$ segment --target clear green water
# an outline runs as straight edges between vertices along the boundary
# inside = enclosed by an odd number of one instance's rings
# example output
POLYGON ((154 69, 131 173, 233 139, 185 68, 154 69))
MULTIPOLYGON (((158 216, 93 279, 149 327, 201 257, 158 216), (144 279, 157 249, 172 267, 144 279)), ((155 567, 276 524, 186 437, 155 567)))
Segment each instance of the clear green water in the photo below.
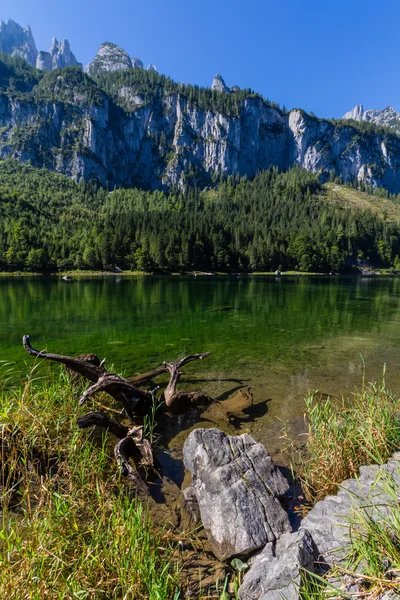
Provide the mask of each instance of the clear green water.
POLYGON ((283 277, 279 279, 256 277, 184 277, 88 278, 65 282, 57 278, 0 278, 0 359, 15 361, 20 366, 33 363, 33 359, 22 350, 22 334, 30 334, 33 347, 70 355, 93 351, 129 375, 192 352, 213 352, 206 361, 187 366, 182 386, 201 388, 215 397, 224 396, 241 385, 251 385, 259 410, 258 418, 249 420, 244 427, 264 441, 278 419, 298 418, 303 412, 303 398, 309 389, 335 395, 352 390, 361 380, 361 353, 366 361, 368 379, 379 378, 384 362, 388 367, 387 380, 395 392, 400 392, 400 278, 283 277))

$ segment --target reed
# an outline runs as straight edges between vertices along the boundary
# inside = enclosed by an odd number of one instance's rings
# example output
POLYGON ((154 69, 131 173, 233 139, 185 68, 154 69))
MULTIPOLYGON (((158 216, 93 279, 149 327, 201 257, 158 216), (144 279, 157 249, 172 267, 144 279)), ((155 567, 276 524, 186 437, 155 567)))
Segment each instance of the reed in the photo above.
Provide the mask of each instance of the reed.
POLYGON ((356 476, 360 466, 366 464, 381 464, 387 461, 391 455, 400 445, 399 401, 386 386, 384 369, 382 381, 366 384, 363 377, 362 387, 349 398, 343 397, 339 400, 319 396, 318 393, 310 394, 305 400, 308 435, 304 450, 298 454, 296 469, 299 473, 307 499, 313 502, 337 491, 338 486, 343 480, 356 476))

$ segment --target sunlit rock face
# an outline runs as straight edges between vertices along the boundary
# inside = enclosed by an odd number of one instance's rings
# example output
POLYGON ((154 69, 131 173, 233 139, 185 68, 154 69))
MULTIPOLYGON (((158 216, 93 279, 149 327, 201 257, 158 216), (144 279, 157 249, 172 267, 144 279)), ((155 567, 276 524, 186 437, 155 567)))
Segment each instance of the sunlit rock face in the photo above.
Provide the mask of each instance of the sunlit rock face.
POLYGON ((349 120, 349 119, 357 121, 366 121, 392 129, 395 133, 400 133, 400 114, 393 107, 389 106, 382 110, 373 109, 365 110, 362 105, 358 105, 343 116, 343 119, 349 120))
POLYGON ((144 65, 141 59, 140 59, 136 57, 132 57, 131 59, 132 67, 138 69, 144 69, 144 65))
POLYGON ((84 69, 87 74, 94 74, 104 72, 123 70, 132 68, 132 62, 128 53, 120 47, 110 42, 105 42, 100 47, 94 59, 84 69))
MULTIPOLYGON (((183 187, 189 182, 209 186, 216 175, 240 174, 252 178, 258 171, 274 166, 284 170, 298 165, 326 179, 331 172, 347 181, 358 180, 374 186, 385 186, 392 193, 400 193, 400 139, 391 134, 361 133, 350 124, 346 126, 315 118, 297 109, 287 114, 269 105, 260 98, 252 97, 240 101, 236 117, 209 109, 200 108, 179 93, 169 94, 149 101, 134 84, 124 83, 114 94, 124 105, 116 112, 106 93, 99 91, 100 102, 94 103, 90 94, 82 92, 90 83, 83 79, 79 89, 72 89, 62 75, 55 83, 54 93, 60 98, 60 90, 65 90, 67 103, 17 98, 0 93, 0 127, 4 128, 0 141, 0 158, 12 156, 39 166, 43 165, 79 180, 94 177, 104 184, 117 185, 141 185, 153 189, 167 189, 174 184, 183 187), (24 142, 17 144, 14 133, 24 126, 24 142)), ((104 67, 112 69, 116 63, 107 62, 104 67)))
POLYGON ((37 85, 39 93, 35 95, 35 84, 31 84, 28 95, 0 92, 0 158, 13 157, 55 170, 77 180, 94 178, 103 184, 121 186, 138 185, 153 189, 183 188, 188 185, 209 186, 220 177, 236 174, 253 178, 259 171, 275 166, 283 170, 298 165, 316 174, 324 181, 331 175, 342 177, 343 181, 360 181, 373 187, 384 186, 392 193, 400 193, 400 139, 386 130, 357 127, 355 121, 369 121, 395 129, 397 114, 391 107, 381 111, 365 111, 360 105, 345 116, 349 121, 334 122, 316 118, 300 110, 285 112, 254 94, 243 97, 238 87, 228 88, 222 77, 217 74, 212 84, 213 96, 189 94, 178 85, 173 93, 163 88, 153 65, 149 65, 150 74, 142 73, 143 61, 130 56, 123 48, 108 42, 103 44, 85 70, 91 77, 78 70, 68 74, 68 67, 78 64, 67 40, 58 41, 54 38, 49 52, 37 52, 31 30, 9 21, 0 23, 0 51, 17 54, 44 71, 61 70, 55 79, 46 74, 37 85), (96 84, 96 76, 120 70, 131 72, 120 83, 114 78, 107 93, 96 84))
POLYGON ((52 57, 50 53, 44 51, 40 51, 37 56, 36 63, 36 68, 40 70, 51 71, 52 71, 53 68, 52 63, 52 57))
POLYGON ((67 39, 64 39, 59 42, 56 38, 53 37, 52 44, 50 49, 50 53, 52 62, 52 68, 53 70, 64 67, 75 66, 80 65, 71 50, 69 42, 67 39))
POLYGON ((211 87, 211 89, 216 91, 229 93, 231 92, 230 88, 226 85, 224 80, 221 75, 217 74, 214 78, 211 87))
POLYGON ((32 66, 36 65, 37 50, 30 26, 23 28, 13 20, 9 19, 6 23, 0 20, 0 52, 19 56, 25 59, 32 66))

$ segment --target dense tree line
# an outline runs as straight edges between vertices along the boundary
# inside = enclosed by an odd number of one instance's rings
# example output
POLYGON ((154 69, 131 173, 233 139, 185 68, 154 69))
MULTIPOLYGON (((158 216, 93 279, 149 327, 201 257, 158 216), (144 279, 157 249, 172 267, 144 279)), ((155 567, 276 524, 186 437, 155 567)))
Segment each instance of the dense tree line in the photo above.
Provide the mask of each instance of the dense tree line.
POLYGON ((221 113, 228 116, 238 116, 243 100, 250 97, 259 97, 264 103, 281 111, 279 105, 264 98, 250 89, 238 89, 230 93, 215 91, 207 88, 175 82, 170 78, 153 71, 135 69, 133 70, 124 70, 94 75, 93 78, 104 91, 120 106, 128 111, 135 107, 131 107, 129 96, 121 95, 119 90, 128 88, 134 93, 142 96, 144 104, 152 104, 172 94, 178 94, 185 98, 192 104, 203 110, 208 110, 221 113))
POLYGON ((59 269, 110 269, 117 265, 121 268, 145 271, 217 270, 226 272, 245 271, 268 271, 277 269, 325 272, 347 270, 358 259, 367 259, 374 265, 387 267, 400 265, 400 226, 367 211, 345 209, 324 201, 323 191, 316 177, 304 170, 296 169, 283 173, 274 168, 261 173, 252 181, 233 176, 221 181, 215 189, 203 190, 189 188, 184 192, 175 189, 168 194, 159 191, 151 192, 135 189, 120 189, 109 192, 92 184, 76 183, 61 175, 20 164, 14 160, 0 161, 0 270, 53 271, 59 269))

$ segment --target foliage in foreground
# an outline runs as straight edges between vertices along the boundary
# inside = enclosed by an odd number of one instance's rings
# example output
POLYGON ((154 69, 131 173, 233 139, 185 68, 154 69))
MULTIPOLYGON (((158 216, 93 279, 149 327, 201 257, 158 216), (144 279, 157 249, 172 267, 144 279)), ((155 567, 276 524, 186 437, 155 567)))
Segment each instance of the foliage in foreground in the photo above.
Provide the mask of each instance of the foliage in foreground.
POLYGON ((63 599, 78 598, 83 600, 107 598, 170 600, 174 596, 176 568, 172 563, 172 553, 164 532, 155 532, 143 506, 123 493, 115 478, 115 463, 107 447, 106 438, 94 438, 76 431, 75 422, 77 414, 74 393, 66 376, 62 374, 59 379, 41 381, 34 377, 8 391, 0 390, 0 422, 3 428, 0 452, 6 460, 0 462, 0 488, 3 505, 0 539, 0 597, 20 600, 63 599))
POLYGON ((305 453, 300 459, 299 469, 305 493, 309 500, 314 501, 336 492, 339 484, 344 480, 356 476, 360 466, 373 463, 384 464, 400 446, 400 421, 398 417, 400 401, 388 390, 383 373, 382 382, 365 384, 364 380, 360 391, 355 392, 352 398, 336 400, 332 398, 320 397, 317 392, 306 397, 306 414, 309 430, 305 453))

